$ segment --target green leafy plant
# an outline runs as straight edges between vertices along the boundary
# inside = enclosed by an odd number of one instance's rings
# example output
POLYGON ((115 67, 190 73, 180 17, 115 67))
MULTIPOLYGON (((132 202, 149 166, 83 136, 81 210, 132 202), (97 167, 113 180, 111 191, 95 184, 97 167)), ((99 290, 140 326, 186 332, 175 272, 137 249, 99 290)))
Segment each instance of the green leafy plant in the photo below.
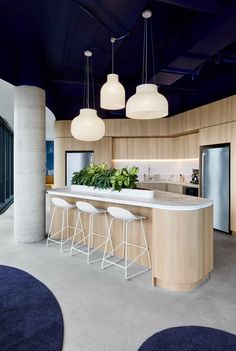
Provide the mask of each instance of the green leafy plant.
POLYGON ((111 184, 109 179, 112 174, 112 172, 108 167, 107 165, 102 163, 103 164, 91 165, 85 168, 78 172, 74 172, 72 179, 72 184, 91 186, 101 188, 103 189, 111 187, 111 184))
POLYGON ((94 187, 96 188, 103 189, 107 189, 112 187, 111 181, 111 177, 113 176, 115 170, 111 169, 109 169, 107 170, 96 174, 94 182, 94 187))
POLYGON ((132 189, 136 188, 136 184, 138 181, 138 175, 139 168, 134 166, 129 169, 125 168, 119 169, 114 172, 114 175, 111 176, 111 183, 114 190, 122 191, 120 190, 123 188, 127 188, 132 189))
POLYGON ((136 183, 138 180, 138 176, 137 176, 139 169, 138 167, 132 167, 128 170, 127 168, 123 168, 119 170, 114 169, 110 169, 106 164, 103 163, 95 165, 91 165, 85 168, 78 172, 74 172, 72 179, 72 185, 80 185, 93 186, 94 188, 105 189, 112 188, 119 191, 123 188, 129 188, 133 189, 136 188, 136 183))

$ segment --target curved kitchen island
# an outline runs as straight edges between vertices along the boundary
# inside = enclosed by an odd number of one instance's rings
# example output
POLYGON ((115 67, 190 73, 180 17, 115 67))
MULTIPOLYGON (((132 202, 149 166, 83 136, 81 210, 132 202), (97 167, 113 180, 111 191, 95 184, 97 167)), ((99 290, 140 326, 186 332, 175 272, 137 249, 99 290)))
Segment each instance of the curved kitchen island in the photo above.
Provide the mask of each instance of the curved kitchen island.
MULTIPOLYGON (((150 252, 152 259, 152 280, 153 284, 173 291, 189 291, 196 287, 206 279, 213 268, 213 206, 211 200, 161 191, 155 191, 153 199, 142 199, 138 197, 126 197, 118 195, 106 194, 101 193, 97 194, 73 191, 69 188, 62 188, 60 189, 47 190, 51 197, 60 197, 65 199, 70 202, 75 202, 79 200, 91 202, 95 207, 106 208, 113 205, 126 208, 136 214, 142 215, 146 217, 145 224, 146 233, 150 252)), ((130 240, 138 244, 141 237, 138 224, 132 223, 133 229, 130 234, 130 240)), ((115 223, 114 229, 113 240, 118 243, 121 236, 122 228, 120 223, 115 223)), ((137 248, 130 248, 127 258, 132 259, 136 254, 137 248)), ((104 223, 98 218, 97 228, 105 231, 104 223)), ((146 257, 142 256, 138 262, 143 265, 147 265, 146 257)), ((75 221, 75 213, 71 216, 70 221, 75 221)), ((95 240, 94 246, 99 245, 95 240)), ((85 219, 85 230, 87 224, 85 219)))

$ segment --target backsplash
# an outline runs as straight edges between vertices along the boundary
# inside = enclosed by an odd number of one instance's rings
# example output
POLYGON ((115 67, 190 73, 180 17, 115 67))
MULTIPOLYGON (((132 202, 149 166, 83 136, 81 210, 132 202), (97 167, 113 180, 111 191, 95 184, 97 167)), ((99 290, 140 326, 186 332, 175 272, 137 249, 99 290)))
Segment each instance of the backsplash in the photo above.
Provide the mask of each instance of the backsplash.
POLYGON ((113 160, 113 167, 118 168, 135 166, 139 166, 139 172, 138 176, 140 181, 144 181, 144 174, 148 175, 149 169, 150 167, 150 173, 152 178, 154 177, 156 180, 161 179, 166 179, 173 175, 172 180, 178 181, 180 174, 184 175, 186 182, 191 175, 193 168, 199 168, 199 159, 176 159, 171 160, 113 160))

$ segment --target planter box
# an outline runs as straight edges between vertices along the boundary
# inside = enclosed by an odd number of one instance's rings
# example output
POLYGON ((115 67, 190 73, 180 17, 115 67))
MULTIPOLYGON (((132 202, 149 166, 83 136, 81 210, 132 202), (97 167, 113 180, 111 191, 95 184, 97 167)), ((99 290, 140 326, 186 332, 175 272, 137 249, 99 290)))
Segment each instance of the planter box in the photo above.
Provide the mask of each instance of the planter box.
POLYGON ((96 194, 116 196, 125 197, 138 198, 149 199, 154 197, 154 191, 152 190, 130 189, 122 189, 120 192, 115 190, 109 189, 99 189, 92 187, 81 185, 71 185, 71 190, 75 192, 83 193, 96 194))

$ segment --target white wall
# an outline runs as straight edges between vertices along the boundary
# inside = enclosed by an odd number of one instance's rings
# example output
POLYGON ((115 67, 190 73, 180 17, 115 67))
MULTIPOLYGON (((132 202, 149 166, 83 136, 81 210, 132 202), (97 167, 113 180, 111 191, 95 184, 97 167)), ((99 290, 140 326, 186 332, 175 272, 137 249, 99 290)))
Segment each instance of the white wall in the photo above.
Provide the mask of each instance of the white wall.
POLYGON ((178 180, 180 174, 185 175, 185 179, 191 176, 193 168, 199 168, 199 159, 179 159, 177 160, 139 160, 131 161, 133 160, 127 161, 129 160, 121 161, 119 160, 113 161, 113 167, 117 168, 137 166, 139 167, 139 180, 142 181, 144 173, 148 175, 148 168, 150 168, 150 172, 152 176, 156 174, 156 175, 160 175, 160 179, 165 179, 174 174, 176 180, 178 180))

